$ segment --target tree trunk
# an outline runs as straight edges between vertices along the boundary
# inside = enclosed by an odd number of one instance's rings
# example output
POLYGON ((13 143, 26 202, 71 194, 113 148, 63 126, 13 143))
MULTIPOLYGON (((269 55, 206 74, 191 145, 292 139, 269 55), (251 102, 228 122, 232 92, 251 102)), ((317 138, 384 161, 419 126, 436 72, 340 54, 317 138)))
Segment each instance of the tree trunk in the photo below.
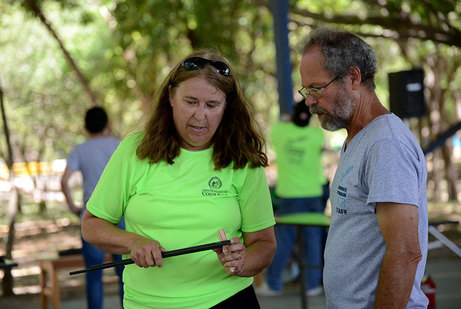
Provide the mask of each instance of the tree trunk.
POLYGON ((64 45, 62 41, 51 25, 51 23, 44 15, 37 1, 33 0, 25 0, 26 4, 29 9, 37 16, 57 42, 67 61, 76 74, 80 82, 91 101, 93 106, 98 106, 98 104, 95 93, 91 89, 88 81, 83 74, 64 45))
POLYGON ((445 172, 447 181, 447 185, 448 199, 451 201, 457 201, 457 190, 456 186, 457 176, 457 168, 453 162, 452 159, 453 148, 451 144, 445 144, 442 148, 442 154, 445 164, 445 172))
MULTIPOLYGON (((0 109, 3 122, 3 129, 7 147, 7 154, 5 161, 9 170, 9 179, 11 186, 10 196, 7 215, 9 228, 6 246, 6 259, 12 259, 12 255, 15 236, 15 223, 16 217, 20 208, 20 203, 19 194, 14 183, 14 177, 13 164, 14 160, 6 112, 4 104, 2 88, 0 84, 0 109)), ((2 288, 3 296, 7 296, 14 295, 13 288, 13 279, 10 268, 4 269, 4 277, 2 281, 2 288)))
MULTIPOLYGON (((17 189, 13 184, 14 175, 12 170, 10 170, 10 182, 12 186, 10 193, 7 218, 8 218, 8 225, 9 227, 6 245, 6 253, 5 255, 6 259, 13 259, 12 255, 15 238, 15 222, 19 207, 20 203, 20 198, 19 193, 17 189)), ((14 279, 12 275, 11 268, 5 268, 4 271, 4 276, 2 282, 2 296, 6 297, 14 295, 13 287, 14 283, 14 279)))
MULTIPOLYGON (((34 187, 33 194, 34 198, 34 202, 38 203, 38 213, 41 214, 45 213, 47 207, 46 198, 45 199, 47 188, 46 181, 43 181, 40 176, 43 172, 40 167, 42 158, 45 151, 45 147, 44 143, 41 143, 37 153, 37 156, 30 161, 27 152, 27 144, 28 146, 27 136, 24 136, 24 139, 22 143, 19 148, 21 153, 22 158, 26 166, 27 172, 33 183, 34 187), (31 161, 35 161, 37 165, 36 164, 36 168, 35 175, 31 168, 31 161), (40 199, 38 202, 35 198, 38 195, 40 199)), ((46 133, 42 133, 37 135, 38 140, 44 141, 46 133)))

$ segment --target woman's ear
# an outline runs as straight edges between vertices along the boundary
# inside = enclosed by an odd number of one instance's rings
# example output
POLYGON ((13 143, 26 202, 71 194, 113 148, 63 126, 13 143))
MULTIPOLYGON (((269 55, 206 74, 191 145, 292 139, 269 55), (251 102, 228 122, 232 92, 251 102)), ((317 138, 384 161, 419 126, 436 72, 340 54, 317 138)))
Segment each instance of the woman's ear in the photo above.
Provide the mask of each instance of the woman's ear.
POLYGON ((174 97, 173 92, 171 85, 169 85, 168 88, 168 92, 169 96, 170 106, 173 107, 172 102, 174 97))

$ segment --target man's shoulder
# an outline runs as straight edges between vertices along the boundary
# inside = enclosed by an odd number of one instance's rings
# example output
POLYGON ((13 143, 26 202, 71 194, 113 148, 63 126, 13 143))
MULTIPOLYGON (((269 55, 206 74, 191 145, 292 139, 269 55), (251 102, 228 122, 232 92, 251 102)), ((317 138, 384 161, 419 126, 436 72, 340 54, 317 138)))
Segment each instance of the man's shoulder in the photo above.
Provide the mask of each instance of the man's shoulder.
POLYGON ((115 146, 116 148, 120 142, 120 140, 114 137, 110 136, 105 136, 107 137, 90 138, 88 139, 84 142, 75 146, 74 149, 84 149, 82 150, 89 149, 99 147, 111 147, 115 146))
POLYGON ((116 138, 118 137, 111 136, 107 136, 106 139, 111 142, 114 143, 120 143, 120 139, 116 138))
POLYGON ((393 114, 388 114, 380 118, 378 122, 370 128, 366 138, 370 140, 375 144, 380 142, 385 143, 393 143, 396 145, 406 145, 410 149, 421 149, 421 148, 415 136, 411 130, 405 124, 402 120, 393 114))
POLYGON ((387 140, 392 140, 399 139, 401 135, 406 135, 406 131, 410 131, 405 125, 399 118, 392 114, 386 114, 380 116, 376 118, 362 129, 357 135, 362 143, 374 143, 378 141, 387 140))

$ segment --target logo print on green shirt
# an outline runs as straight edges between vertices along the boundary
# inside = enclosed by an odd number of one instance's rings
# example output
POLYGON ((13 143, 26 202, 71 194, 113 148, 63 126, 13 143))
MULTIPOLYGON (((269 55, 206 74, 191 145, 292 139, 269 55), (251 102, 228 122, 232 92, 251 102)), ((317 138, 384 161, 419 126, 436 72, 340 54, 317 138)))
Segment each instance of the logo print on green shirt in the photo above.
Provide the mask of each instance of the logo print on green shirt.
POLYGON ((215 176, 211 178, 208 183, 209 187, 213 189, 219 189, 222 185, 222 181, 217 177, 215 176))
POLYGON ((228 191, 223 189, 219 190, 222 186, 222 181, 216 176, 213 177, 212 176, 208 182, 208 187, 209 185, 210 189, 202 189, 202 195, 205 196, 224 196, 228 195, 228 191))

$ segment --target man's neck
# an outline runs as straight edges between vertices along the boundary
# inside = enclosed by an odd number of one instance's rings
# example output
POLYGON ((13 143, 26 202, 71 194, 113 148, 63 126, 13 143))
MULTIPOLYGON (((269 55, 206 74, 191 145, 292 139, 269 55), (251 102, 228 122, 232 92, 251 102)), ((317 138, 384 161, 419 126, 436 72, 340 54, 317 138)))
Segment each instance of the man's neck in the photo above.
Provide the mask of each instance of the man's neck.
POLYGON ((89 134, 89 137, 92 138, 100 138, 108 136, 105 132, 99 132, 97 133, 93 133, 89 134))
POLYGON ((376 118, 382 115, 390 113, 380 102, 374 91, 363 96, 361 96, 353 116, 350 122, 346 128, 348 135, 346 145, 348 145, 355 135, 359 132, 371 122, 376 118))

